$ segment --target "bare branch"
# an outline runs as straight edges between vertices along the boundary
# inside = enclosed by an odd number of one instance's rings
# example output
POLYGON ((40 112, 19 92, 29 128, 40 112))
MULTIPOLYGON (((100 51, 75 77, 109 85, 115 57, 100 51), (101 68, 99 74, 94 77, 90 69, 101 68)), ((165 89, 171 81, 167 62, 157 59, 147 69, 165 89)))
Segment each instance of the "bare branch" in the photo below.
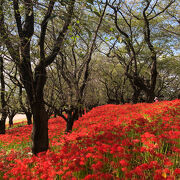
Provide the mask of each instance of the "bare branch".
POLYGON ((172 4, 176 1, 175 0, 171 0, 173 1, 169 1, 171 2, 161 11, 152 17, 148 19, 151 20, 158 16, 167 10, 171 5, 172 4))
POLYGON ((106 4, 105 5, 101 16, 97 27, 95 33, 94 38, 91 45, 89 54, 87 60, 85 72, 82 86, 80 88, 80 92, 81 98, 84 92, 85 87, 88 79, 89 73, 89 64, 91 60, 92 54, 95 46, 97 35, 103 20, 103 18, 105 14, 108 3, 107 0, 106 0, 106 4))

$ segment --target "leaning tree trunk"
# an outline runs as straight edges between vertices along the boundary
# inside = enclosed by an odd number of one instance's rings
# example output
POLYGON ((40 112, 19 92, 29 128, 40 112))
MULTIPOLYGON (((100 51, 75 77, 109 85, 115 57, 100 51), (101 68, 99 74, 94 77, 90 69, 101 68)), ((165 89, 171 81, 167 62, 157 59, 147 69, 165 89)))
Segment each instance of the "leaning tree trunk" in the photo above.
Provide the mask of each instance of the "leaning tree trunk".
POLYGON ((43 103, 37 102, 32 105, 33 121, 33 125, 31 137, 32 139, 32 150, 33 154, 36 154, 40 152, 47 151, 48 147, 49 147, 48 132, 48 116, 43 103))

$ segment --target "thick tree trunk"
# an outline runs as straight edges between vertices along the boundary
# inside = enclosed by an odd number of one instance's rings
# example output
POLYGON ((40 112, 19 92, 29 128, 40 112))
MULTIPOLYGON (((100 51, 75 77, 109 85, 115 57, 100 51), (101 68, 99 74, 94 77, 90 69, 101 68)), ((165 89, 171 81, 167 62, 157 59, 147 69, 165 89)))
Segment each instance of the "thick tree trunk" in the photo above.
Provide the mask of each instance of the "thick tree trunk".
POLYGON ((33 113, 29 112, 24 113, 26 114, 27 122, 28 125, 31 125, 32 123, 32 114, 33 113))
POLYGON ((2 120, 0 122, 0 134, 5 134, 5 122, 6 121, 2 120))
POLYGON ((33 126, 31 138, 32 138, 32 151, 35 155, 40 152, 47 151, 49 146, 48 133, 48 116, 43 103, 35 103, 32 105, 33 121, 33 126))

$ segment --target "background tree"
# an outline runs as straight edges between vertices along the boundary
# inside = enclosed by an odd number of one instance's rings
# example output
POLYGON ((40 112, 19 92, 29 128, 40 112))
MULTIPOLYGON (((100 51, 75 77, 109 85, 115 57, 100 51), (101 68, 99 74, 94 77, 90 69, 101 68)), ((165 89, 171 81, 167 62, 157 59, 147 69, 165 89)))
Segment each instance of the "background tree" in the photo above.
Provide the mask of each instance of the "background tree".
MULTIPOLYGON (((95 16, 93 11, 90 18, 90 11, 89 14, 89 19, 88 23, 91 22, 89 26, 84 18, 86 18, 86 14, 79 14, 76 23, 73 27, 69 26, 70 31, 69 36, 70 34, 71 38, 65 42, 66 44, 57 57, 55 63, 52 68, 51 79, 51 84, 53 84, 52 88, 56 88, 56 95, 60 98, 53 98, 56 99, 56 103, 54 103, 54 109, 59 115, 63 117, 66 122, 66 128, 65 132, 71 132, 75 120, 76 120, 83 114, 85 106, 84 105, 84 99, 87 85, 89 80, 90 70, 90 63, 92 59, 93 54, 96 49, 96 41, 98 32, 102 23, 106 8, 107 4, 100 6, 99 12, 97 10, 95 16), (88 27, 91 25, 92 31, 88 30, 88 27), (62 113, 65 112, 67 116, 62 113), (96 22, 98 18, 98 23, 96 22), (96 14, 98 13, 98 17, 96 14)), ((45 103, 48 105, 52 107, 49 103, 45 103)))
POLYGON ((173 0, 168 2, 163 5, 162 9, 159 9, 160 1, 150 1, 134 2, 130 1, 126 2, 118 2, 114 1, 109 3, 109 7, 113 10, 114 14, 110 12, 108 15, 107 19, 112 25, 112 18, 114 21, 114 27, 109 27, 107 22, 107 28, 105 28, 110 30, 108 34, 112 31, 111 35, 115 35, 110 40, 110 42, 113 42, 110 48, 119 60, 124 68, 125 74, 129 80, 134 91, 133 102, 136 103, 142 91, 143 91, 146 96, 146 102, 152 102, 155 96, 155 92, 157 76, 157 59, 161 52, 156 45, 161 41, 160 36, 158 38, 156 35, 156 29, 153 27, 157 27, 160 22, 161 16, 174 2, 173 0), (136 9, 138 3, 142 3, 139 7, 138 12, 136 9), (146 69, 146 76, 144 73, 144 69, 146 69))
POLYGON ((160 98, 158 99, 165 100, 171 100, 177 98, 178 98, 178 94, 180 90, 180 56, 178 55, 174 55, 176 56, 167 56, 161 57, 161 59, 158 63, 159 69, 159 73, 158 77, 157 84, 156 96, 160 98))

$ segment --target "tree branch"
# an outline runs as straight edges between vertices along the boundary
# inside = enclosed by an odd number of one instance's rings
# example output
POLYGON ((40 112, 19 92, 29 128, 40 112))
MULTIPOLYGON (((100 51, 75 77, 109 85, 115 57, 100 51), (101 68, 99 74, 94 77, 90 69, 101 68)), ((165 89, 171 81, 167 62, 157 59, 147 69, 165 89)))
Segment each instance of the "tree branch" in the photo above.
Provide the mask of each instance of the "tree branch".
POLYGON ((18 33, 21 39, 23 37, 23 33, 22 26, 21 17, 19 9, 19 0, 13 0, 14 12, 14 14, 16 21, 18 32, 18 33))
POLYGON ((161 11, 155 15, 153 17, 149 18, 149 21, 153 19, 167 10, 171 5, 172 4, 176 1, 175 0, 171 0, 173 1, 169 1, 171 2, 161 11))
MULTIPOLYGON (((65 20, 65 21, 62 31, 60 32, 58 37, 54 45, 53 49, 51 53, 48 57, 45 58, 44 65, 46 67, 52 63, 56 57, 62 45, 62 43, 66 34, 67 30, 68 30, 68 26, 70 25, 73 13, 75 2, 77 0, 72 0, 70 3, 69 8, 68 6, 67 17, 65 20)), ((42 61, 41 62, 42 64, 42 61)))
POLYGON ((12 46, 12 43, 8 35, 7 31, 5 27, 4 18, 3 5, 3 1, 1 1, 0 6, 0 33, 3 40, 6 45, 7 48, 12 58, 17 62, 19 61, 19 53, 18 49, 14 49, 16 48, 12 46))
POLYGON ((95 33, 94 38, 92 44, 90 48, 90 50, 87 60, 85 72, 82 86, 80 88, 80 96, 82 97, 84 91, 89 75, 89 64, 91 60, 92 55, 96 41, 97 35, 100 27, 102 23, 103 18, 108 4, 108 1, 106 0, 106 4, 105 5, 101 16, 97 27, 95 33))
POLYGON ((49 3, 48 9, 46 15, 45 15, 43 20, 41 24, 41 29, 40 40, 40 44, 39 42, 40 46, 40 58, 42 62, 45 58, 44 49, 44 44, 46 32, 47 28, 48 20, 51 16, 53 9, 55 1, 53 0, 51 0, 49 3))
POLYGON ((34 15, 33 8, 33 4, 32 0, 24 0, 25 10, 25 23, 23 28, 23 32, 25 36, 25 38, 29 38, 27 39, 31 38, 32 34, 33 36, 34 30, 34 15))

